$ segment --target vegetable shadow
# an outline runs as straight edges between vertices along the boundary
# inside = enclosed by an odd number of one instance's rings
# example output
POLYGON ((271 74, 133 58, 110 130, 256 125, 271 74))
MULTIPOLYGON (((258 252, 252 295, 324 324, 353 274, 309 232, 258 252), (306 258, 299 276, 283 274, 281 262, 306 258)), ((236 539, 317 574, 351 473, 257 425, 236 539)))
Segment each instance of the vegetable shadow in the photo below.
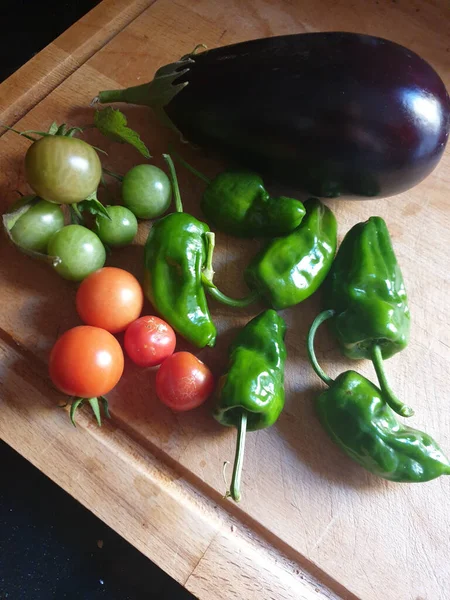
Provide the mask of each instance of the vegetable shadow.
POLYGON ((322 427, 315 413, 314 406, 314 400, 324 389, 318 385, 300 392, 295 392, 288 395, 287 402, 296 404, 296 415, 284 411, 274 426, 278 433, 284 438, 300 460, 318 475, 333 484, 358 489, 381 487, 386 487, 386 481, 371 474, 349 458, 328 436, 322 427))
MULTIPOLYGON (((314 401, 326 388, 313 371, 307 355, 307 336, 311 323, 320 310, 319 293, 315 293, 307 300, 291 309, 281 312, 288 322, 286 342, 288 356, 286 368, 287 382, 285 408, 274 427, 301 461, 321 477, 332 483, 360 489, 386 486, 386 481, 372 475, 348 457, 344 453, 328 436, 322 427, 315 412, 314 401)), ((315 349, 319 362, 330 376, 335 377, 340 373, 353 368, 357 370, 359 361, 351 361, 342 356, 332 336, 325 325, 318 330, 315 342, 315 349)))
MULTIPOLYGON (((28 349, 20 348, 11 358, 7 357, 2 367, 1 382, 2 395, 1 400, 6 405, 13 406, 16 414, 26 415, 33 411, 52 413, 58 409, 64 419, 69 418, 62 412, 67 404, 67 398, 53 386, 48 376, 45 363, 28 349), (17 389, 17 377, 23 384, 23 390, 29 390, 25 398, 18 399, 17 389), (47 406, 43 406, 41 398, 43 396, 49 401, 47 406)), ((16 344, 5 332, 0 332, 0 336, 6 339, 9 345, 16 344)))

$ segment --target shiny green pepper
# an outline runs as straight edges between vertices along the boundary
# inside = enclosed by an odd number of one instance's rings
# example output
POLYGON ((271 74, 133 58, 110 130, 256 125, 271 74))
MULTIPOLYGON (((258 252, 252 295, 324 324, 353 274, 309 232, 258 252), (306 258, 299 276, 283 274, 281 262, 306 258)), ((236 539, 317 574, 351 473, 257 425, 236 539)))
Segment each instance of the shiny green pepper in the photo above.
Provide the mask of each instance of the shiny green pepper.
POLYGON ((372 217, 365 222, 359 223, 350 229, 342 243, 323 287, 324 308, 334 310, 334 315, 330 324, 344 355, 353 359, 367 358, 372 360, 377 373, 381 389, 391 408, 403 416, 411 416, 414 411, 397 399, 387 383, 383 365, 383 360, 404 349, 408 342, 410 323, 410 317, 403 277, 394 252, 386 223, 379 217, 372 217))
POLYGON ((255 256, 246 268, 244 275, 248 286, 253 291, 248 297, 237 300, 230 298, 221 292, 212 282, 212 278, 204 276, 204 282, 208 287, 208 292, 220 302, 233 306, 245 306, 260 298, 270 307, 277 310, 293 306, 303 301, 315 292, 324 280, 332 264, 337 245, 337 225, 335 217, 329 208, 316 199, 309 199, 305 204, 306 214, 300 225, 288 235, 274 239, 255 256))
POLYGON ((371 382, 355 371, 346 371, 333 380, 319 367, 314 351, 314 338, 317 327, 327 318, 321 315, 313 323, 308 338, 308 352, 311 363, 318 376, 328 385, 329 389, 319 395, 316 401, 316 409, 320 422, 331 438, 346 454, 370 472, 385 479, 398 482, 425 482, 446 474, 450 476, 450 463, 432 437, 421 431, 405 426, 398 421, 395 414, 385 401, 382 392, 371 382))
POLYGON ((284 342, 286 327, 284 320, 273 310, 267 310, 251 320, 241 331, 230 348, 228 371, 219 381, 216 394, 216 404, 214 415, 217 421, 226 426, 235 426, 238 430, 236 451, 230 495, 237 502, 240 498, 240 486, 246 431, 252 431, 272 426, 278 418, 284 406, 284 369, 286 357, 286 348, 284 342))
POLYGON ((221 173, 211 180, 194 168, 176 153, 177 158, 184 166, 207 184, 201 203, 202 210, 209 222, 218 230, 238 237, 273 237, 286 234, 295 229, 301 222, 305 214, 305 209, 302 203, 298 200, 282 196, 278 197, 271 197, 266 190, 262 179, 258 174, 247 170, 228 170, 221 173))
POLYGON ((210 315, 202 282, 202 271, 206 258, 206 241, 205 234, 209 231, 209 227, 192 216, 183 212, 176 176, 172 161, 168 155, 164 155, 171 173, 177 212, 169 214, 154 223, 149 233, 144 252, 145 269, 144 280, 144 292, 159 314, 183 337, 200 348, 206 346, 214 346, 216 337, 216 329, 210 315))
POLYGON ((316 199, 310 199, 305 203, 306 215, 300 225, 288 235, 275 239, 259 252, 250 263, 245 272, 245 279, 250 289, 258 292, 259 296, 263 297, 269 306, 277 310, 286 308, 300 303, 316 291, 325 278, 332 264, 337 245, 337 225, 335 217, 329 208, 316 199))
POLYGON ((286 197, 271 197, 264 188, 263 182, 260 176, 250 171, 229 171, 222 172, 210 182, 203 195, 201 203, 202 210, 209 222, 217 229, 231 235, 243 237, 253 237, 264 236, 273 237, 285 234, 295 229, 301 222, 305 214, 305 208, 300 201, 286 197))

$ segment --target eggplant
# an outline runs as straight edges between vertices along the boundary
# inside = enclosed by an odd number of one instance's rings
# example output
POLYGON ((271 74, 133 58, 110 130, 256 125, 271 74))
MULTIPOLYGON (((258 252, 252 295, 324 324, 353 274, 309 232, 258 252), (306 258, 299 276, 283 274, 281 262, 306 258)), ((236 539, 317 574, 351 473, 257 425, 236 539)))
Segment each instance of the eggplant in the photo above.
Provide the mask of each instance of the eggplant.
POLYGON ((186 140, 242 166, 311 194, 324 197, 350 196, 363 198, 392 196, 411 188, 430 174, 438 163, 445 149, 450 126, 450 100, 443 81, 431 66, 414 52, 394 42, 372 36, 343 32, 327 32, 289 35, 249 41, 196 53, 198 48, 178 61, 160 68, 152 82, 127 89, 103 91, 99 95, 99 102, 126 102, 149 105, 167 125, 179 131, 186 140))

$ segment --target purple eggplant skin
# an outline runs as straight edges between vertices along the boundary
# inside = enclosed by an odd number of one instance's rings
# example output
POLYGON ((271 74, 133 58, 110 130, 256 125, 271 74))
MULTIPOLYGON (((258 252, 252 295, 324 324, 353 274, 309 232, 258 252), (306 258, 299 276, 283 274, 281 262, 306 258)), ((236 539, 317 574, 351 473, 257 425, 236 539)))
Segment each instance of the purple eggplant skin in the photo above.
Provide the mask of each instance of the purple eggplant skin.
MULTIPOLYGON (((152 106, 190 142, 260 174, 315 195, 325 197, 387 197, 408 190, 429 175, 437 165, 445 149, 450 127, 450 100, 443 81, 431 66, 414 52, 394 42, 372 36, 343 32, 327 32, 283 36, 253 40, 185 56, 179 61, 159 69, 152 83, 130 89, 123 97, 109 96, 110 100, 127 100, 152 106)), ((100 94, 100 101, 109 101, 107 92, 100 94)))

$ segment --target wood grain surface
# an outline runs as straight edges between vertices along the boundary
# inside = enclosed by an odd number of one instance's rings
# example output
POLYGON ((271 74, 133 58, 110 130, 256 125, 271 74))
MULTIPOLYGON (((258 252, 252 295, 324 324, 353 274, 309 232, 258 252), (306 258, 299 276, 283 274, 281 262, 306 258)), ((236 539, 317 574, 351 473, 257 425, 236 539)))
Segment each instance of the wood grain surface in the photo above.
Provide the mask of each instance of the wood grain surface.
MULTIPOLYGON (((1 124, 11 126, 16 122, 85 62, 120 31, 152 4, 154 0, 104 0, 101 4, 94 8, 8 78, 1 86, 0 103, 1 124)), ((0 136, 5 132, 1 129, 0 136)))
MULTIPOLYGON (((212 422, 209 405, 185 415, 175 415, 158 403, 154 393, 155 372, 126 365, 125 376, 110 397, 114 422, 98 432, 89 416, 80 416, 81 427, 74 432, 45 382, 45 360, 59 333, 78 323, 74 307, 75 286, 15 251, 2 237, 0 266, 1 298, 0 324, 4 341, 0 429, 1 436, 201 598, 310 598, 330 595, 389 600, 445 600, 450 590, 448 477, 417 485, 392 484, 371 476, 340 453, 322 431, 312 411, 312 398, 323 388, 306 361, 306 332, 319 307, 317 296, 282 313, 288 322, 287 350, 286 408, 275 427, 248 435, 243 478, 243 500, 238 507, 223 499, 222 462, 233 457, 235 433, 212 422), (154 475, 158 471, 175 473, 176 485, 154 475), (149 493, 143 505, 142 485, 149 493), (244 534, 235 535, 228 523, 244 534), (143 471, 145 483, 136 478, 143 471)), ((42 128, 55 119, 81 125, 93 121, 89 101, 101 89, 132 85, 151 79, 158 66, 175 60, 202 41, 210 47, 263 36, 316 30, 345 30, 380 35, 406 45, 426 58, 450 86, 450 7, 447 1, 409 2, 329 0, 220 2, 211 0, 157 0, 62 83, 17 124, 22 129, 42 128)), ((448 149, 436 171, 419 186, 397 197, 380 201, 329 201, 338 218, 340 237, 355 223, 376 214, 386 219, 406 282, 412 315, 411 341, 407 349, 386 364, 394 389, 417 410, 412 425, 428 430, 450 454, 450 419, 447 400, 450 383, 450 320, 448 316, 450 223, 450 161, 448 149)), ((215 265, 218 283, 231 294, 243 294, 242 269, 255 250, 255 242, 237 240, 218 233, 215 265)), ((8 132, 0 141, 0 185, 2 210, 14 197, 14 189, 26 189, 23 179, 23 154, 29 142, 8 132)), ((197 353, 218 374, 224 369, 227 348, 237 329, 262 308, 256 306, 241 312, 210 303, 219 331, 217 346, 197 353)), ((130 124, 138 129, 161 167, 160 155, 175 138, 161 127, 147 108, 125 107, 130 124)), ((103 165, 121 172, 142 161, 133 149, 108 142, 91 132, 89 140, 109 151, 103 165)), ((142 278, 142 246, 150 224, 142 223, 135 245, 112 254, 108 263, 124 267, 142 278)), ((319 358, 332 376, 356 364, 341 358, 332 339, 323 332, 319 337, 319 358)), ((179 176, 185 208, 200 218, 198 201, 204 186, 180 168, 179 176)), ((220 165, 183 146, 184 156, 211 175, 220 165)), ((372 379, 375 373, 366 361, 356 367, 372 379)), ((180 341, 178 349, 189 348, 180 341)))

